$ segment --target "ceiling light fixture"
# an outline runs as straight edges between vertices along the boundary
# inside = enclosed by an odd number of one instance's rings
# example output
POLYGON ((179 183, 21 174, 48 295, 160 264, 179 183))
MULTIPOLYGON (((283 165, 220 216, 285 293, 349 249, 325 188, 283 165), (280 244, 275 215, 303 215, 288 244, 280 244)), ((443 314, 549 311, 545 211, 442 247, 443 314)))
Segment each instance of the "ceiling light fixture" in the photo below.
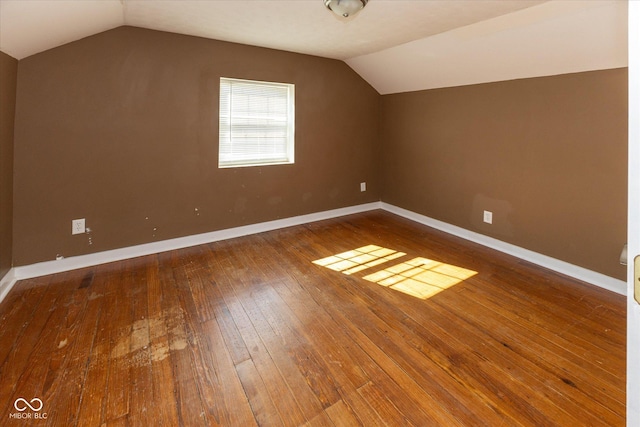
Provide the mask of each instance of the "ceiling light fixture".
POLYGON ((355 14, 365 7, 369 0, 323 0, 326 7, 337 15, 342 17, 347 18, 355 14))

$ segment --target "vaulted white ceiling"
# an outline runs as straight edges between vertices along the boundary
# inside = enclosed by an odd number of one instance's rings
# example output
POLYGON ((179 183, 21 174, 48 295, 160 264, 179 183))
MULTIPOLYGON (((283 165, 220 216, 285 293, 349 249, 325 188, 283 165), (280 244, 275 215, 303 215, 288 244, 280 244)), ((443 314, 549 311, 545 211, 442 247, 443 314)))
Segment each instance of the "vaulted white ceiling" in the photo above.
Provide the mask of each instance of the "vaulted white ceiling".
POLYGON ((628 65, 628 47, 627 36, 628 18, 626 1, 553 1, 449 31, 369 54, 347 59, 346 62, 382 94, 393 93, 515 79, 624 67, 628 65))
POLYGON ((627 1, 623 0, 555 0, 551 1, 529 0, 371 0, 361 13, 346 21, 338 18, 324 8, 323 0, 231 0, 0 0, 0 50, 18 59, 122 25, 128 25, 297 52, 344 60, 381 93, 389 93, 534 76, 626 66, 627 1))

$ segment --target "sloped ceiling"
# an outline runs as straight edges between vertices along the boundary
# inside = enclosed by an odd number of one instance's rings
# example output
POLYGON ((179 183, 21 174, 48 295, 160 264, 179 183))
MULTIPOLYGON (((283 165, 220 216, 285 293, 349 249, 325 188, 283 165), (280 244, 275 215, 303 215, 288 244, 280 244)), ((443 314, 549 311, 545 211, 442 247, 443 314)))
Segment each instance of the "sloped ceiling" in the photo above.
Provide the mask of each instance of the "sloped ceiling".
POLYGON ((347 63, 382 94, 394 93, 488 82, 623 67, 628 65, 627 30, 628 24, 627 3, 623 1, 552 1, 533 7, 369 54, 347 59, 347 63))
POLYGON ((297 52, 344 60, 382 94, 551 74, 626 66, 627 1, 622 0, 556 0, 552 1, 488 0, 372 0, 360 14, 346 21, 338 18, 324 8, 323 0, 231 0, 0 0, 0 50, 18 59, 122 25, 128 25, 297 52))

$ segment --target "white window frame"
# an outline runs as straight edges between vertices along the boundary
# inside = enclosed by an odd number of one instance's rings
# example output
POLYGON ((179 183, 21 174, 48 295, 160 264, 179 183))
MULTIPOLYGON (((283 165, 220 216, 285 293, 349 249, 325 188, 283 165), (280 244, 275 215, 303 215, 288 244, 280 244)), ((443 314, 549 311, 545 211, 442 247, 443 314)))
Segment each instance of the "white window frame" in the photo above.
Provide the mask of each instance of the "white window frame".
POLYGON ((295 105, 295 84, 239 79, 220 77, 220 86, 219 135, 218 164, 219 168, 243 167, 294 163, 295 105), (247 97, 255 96, 258 100, 271 96, 279 99, 278 113, 269 112, 268 103, 259 102, 249 107, 247 97), (234 102, 244 102, 246 106, 240 114, 237 109, 234 115, 234 102), (286 113, 281 107, 286 96, 286 113), (257 148, 252 153, 252 145, 257 148), (252 94, 252 86, 256 91, 252 94))

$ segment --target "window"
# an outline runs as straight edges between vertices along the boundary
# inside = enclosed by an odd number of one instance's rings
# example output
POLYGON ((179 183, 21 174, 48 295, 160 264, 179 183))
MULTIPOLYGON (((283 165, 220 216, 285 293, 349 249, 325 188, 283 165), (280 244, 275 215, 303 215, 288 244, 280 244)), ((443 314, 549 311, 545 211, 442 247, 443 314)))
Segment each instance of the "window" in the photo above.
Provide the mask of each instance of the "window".
POLYGON ((294 163, 294 84, 289 84, 220 78, 219 151, 219 168, 294 163))

